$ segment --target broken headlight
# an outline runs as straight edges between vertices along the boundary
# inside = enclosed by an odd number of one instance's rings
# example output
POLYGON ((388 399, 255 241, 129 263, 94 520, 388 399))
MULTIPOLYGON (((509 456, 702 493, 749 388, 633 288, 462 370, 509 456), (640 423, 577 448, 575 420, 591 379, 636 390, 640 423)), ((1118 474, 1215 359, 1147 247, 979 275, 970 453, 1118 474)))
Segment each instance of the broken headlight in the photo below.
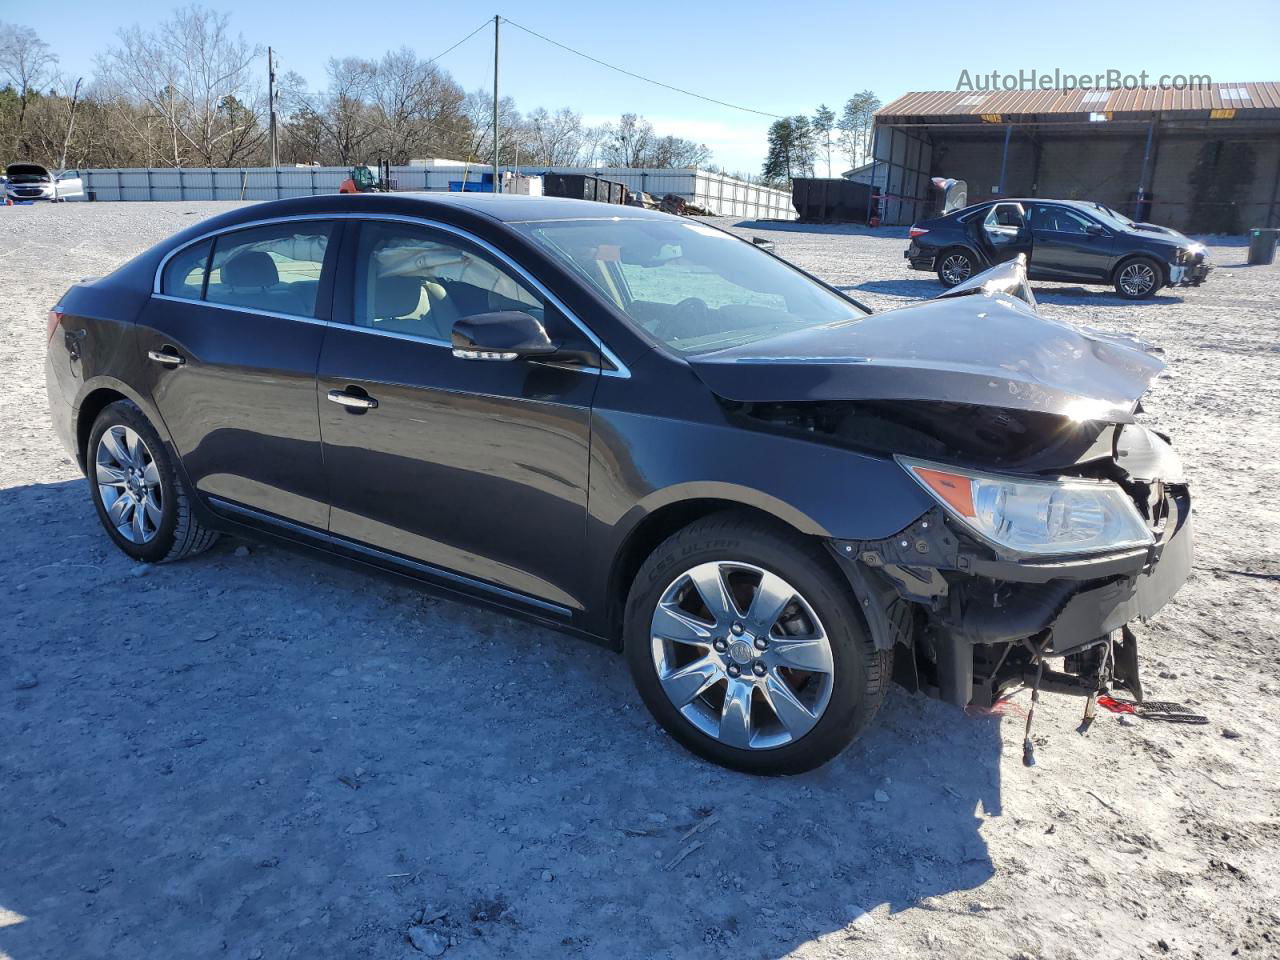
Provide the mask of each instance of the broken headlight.
POLYGON ((898 463, 953 516, 984 541, 1013 552, 1040 556, 1105 552, 1152 544, 1153 536, 1135 505, 1122 488, 1112 482, 1070 478, 1051 480, 1029 479, 964 470, 898 456, 898 463))

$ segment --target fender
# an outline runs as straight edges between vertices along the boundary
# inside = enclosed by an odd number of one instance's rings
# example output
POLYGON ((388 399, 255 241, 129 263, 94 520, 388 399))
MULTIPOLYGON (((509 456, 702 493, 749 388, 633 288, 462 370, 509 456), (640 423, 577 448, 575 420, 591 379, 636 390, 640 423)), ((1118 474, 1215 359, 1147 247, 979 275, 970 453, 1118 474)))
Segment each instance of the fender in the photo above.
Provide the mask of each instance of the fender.
POLYGON ((933 506, 929 497, 893 460, 805 439, 761 431, 753 435, 751 444, 742 443, 742 427, 722 422, 701 422, 606 409, 597 404, 593 411, 584 592, 595 632, 607 632, 604 619, 615 562, 641 524, 656 513, 684 504, 706 511, 707 501, 728 506, 740 504, 767 514, 807 537, 842 539, 882 539, 908 526, 933 506))
POLYGON ((72 413, 73 421, 78 427, 81 410, 86 399, 95 392, 105 389, 121 394, 141 409, 162 439, 172 449, 172 438, 158 410, 151 402, 149 397, 145 397, 130 385, 114 377, 104 375, 100 375, 82 385, 72 404, 72 413))
POLYGON ((939 257, 944 249, 959 248, 963 249, 971 255, 974 256, 979 264, 989 267, 993 265, 988 256, 979 248, 969 241, 956 242, 948 243, 939 250, 939 257))
POLYGON ((654 491, 644 498, 622 517, 615 527, 623 540, 648 516, 672 505, 697 500, 719 500, 746 505, 769 514, 798 531, 811 536, 828 537, 834 535, 810 515, 773 495, 754 487, 738 483, 721 481, 697 481, 677 484, 654 491))

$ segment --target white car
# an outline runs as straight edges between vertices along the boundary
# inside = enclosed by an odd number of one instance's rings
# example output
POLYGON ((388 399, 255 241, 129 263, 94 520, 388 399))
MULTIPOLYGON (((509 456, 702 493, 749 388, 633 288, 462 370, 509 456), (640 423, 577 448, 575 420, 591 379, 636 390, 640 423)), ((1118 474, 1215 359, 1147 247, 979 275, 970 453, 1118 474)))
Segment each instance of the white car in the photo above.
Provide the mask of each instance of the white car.
POLYGON ((5 175, 0 180, 0 198, 11 198, 15 200, 50 200, 54 202, 84 198, 83 182, 77 171, 65 171, 55 176, 46 168, 40 164, 20 162, 9 164, 5 169, 5 175))

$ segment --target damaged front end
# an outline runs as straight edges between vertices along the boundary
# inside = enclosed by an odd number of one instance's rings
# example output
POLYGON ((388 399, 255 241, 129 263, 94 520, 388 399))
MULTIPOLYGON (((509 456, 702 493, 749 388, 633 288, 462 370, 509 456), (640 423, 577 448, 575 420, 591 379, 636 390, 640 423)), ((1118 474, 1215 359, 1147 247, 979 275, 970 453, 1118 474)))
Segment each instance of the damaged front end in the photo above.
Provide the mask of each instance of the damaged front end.
POLYGON ((1020 684, 1091 698, 1120 686, 1142 700, 1132 622, 1152 617, 1187 579, 1192 561, 1190 495, 1180 461, 1166 437, 1135 421, 1140 397, 1163 364, 1143 343, 1041 317, 1025 280, 1025 265, 1015 262, 990 271, 934 301, 868 317, 836 336, 797 338, 769 356, 729 350, 695 365, 734 419, 896 459, 905 480, 924 488, 936 505, 894 536, 878 540, 832 539, 828 543, 857 596, 878 647, 896 649, 896 680, 958 705, 990 706, 1020 684), (771 376, 748 379, 734 374, 745 364, 770 364, 771 376))
POLYGON ((838 405, 759 405, 739 411, 778 427, 828 433, 834 440, 893 454, 906 473, 937 500, 937 505, 894 536, 872 541, 833 539, 828 543, 856 593, 879 646, 897 648, 895 680, 957 705, 989 707, 1012 688, 1037 681, 1042 690, 1092 697, 1121 686, 1142 700, 1132 622, 1152 617, 1186 581, 1192 561, 1190 493, 1179 459, 1165 437, 1139 424, 1080 423, 1049 415, 942 403, 838 405))
MULTIPOLYGON (((1126 625, 1152 616, 1170 599, 1189 575, 1193 555, 1189 490, 1180 476, 1167 479, 1129 475, 1112 482, 1130 501, 1149 533, 1148 541, 1086 554, 1030 554, 993 543, 943 502, 894 537, 876 541, 832 541, 831 545, 858 593, 872 600, 863 607, 889 608, 901 600, 911 605, 911 629, 894 633, 893 642, 901 646, 896 679, 912 689, 927 692, 958 705, 991 706, 1006 690, 1038 680, 1042 689, 1087 697, 1106 692, 1110 686, 1124 687, 1142 701, 1134 635, 1126 625), (1062 657, 1062 669, 1045 669, 1044 659, 1062 657)), ((1145 428, 1129 425, 1120 435, 1141 431, 1144 442, 1164 442, 1145 428)))

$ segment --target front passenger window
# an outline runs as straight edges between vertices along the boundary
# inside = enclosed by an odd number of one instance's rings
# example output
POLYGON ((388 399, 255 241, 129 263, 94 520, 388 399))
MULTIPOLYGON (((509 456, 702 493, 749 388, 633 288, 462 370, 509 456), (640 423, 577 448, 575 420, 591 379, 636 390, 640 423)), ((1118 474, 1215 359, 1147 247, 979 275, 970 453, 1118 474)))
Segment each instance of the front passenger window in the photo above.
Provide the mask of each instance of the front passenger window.
POLYGON ((317 315, 317 298, 325 256, 333 228, 328 222, 299 221, 241 230, 216 237, 204 298, 211 303, 313 319, 317 315))
POLYGON ((445 344, 451 342, 453 323, 465 317, 496 311, 523 311, 547 323, 545 302, 512 273, 485 254, 449 234, 408 224, 389 222, 368 222, 361 226, 356 265, 354 320, 358 326, 407 335, 445 344))

